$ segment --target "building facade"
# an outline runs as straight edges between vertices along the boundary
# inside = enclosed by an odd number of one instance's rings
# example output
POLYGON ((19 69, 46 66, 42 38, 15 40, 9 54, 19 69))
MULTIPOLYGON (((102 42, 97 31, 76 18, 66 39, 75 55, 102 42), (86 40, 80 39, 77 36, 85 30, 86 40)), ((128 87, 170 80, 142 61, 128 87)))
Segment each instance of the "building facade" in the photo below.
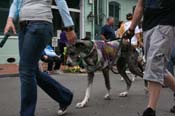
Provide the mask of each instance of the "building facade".
MULTIPOLYGON (((116 23, 115 25, 117 26, 118 21, 121 20, 125 21, 126 14, 129 12, 133 12, 133 9, 136 4, 137 0, 66 0, 68 4, 71 15, 73 18, 75 25, 75 31, 77 34, 79 39, 83 38, 87 36, 91 38, 92 40, 97 39, 99 39, 100 30, 101 28, 105 23, 107 17, 112 16, 115 18, 116 23)), ((12 36, 7 42, 3 48, 0 48, 0 64, 2 64, 7 63, 7 59, 10 58, 16 58, 16 62, 17 64, 19 59, 18 54, 18 40, 17 36, 12 36)), ((3 37, 3 32, 6 21, 8 14, 10 5, 13 0, 1 0, 0 3, 0 41, 3 37)), ((60 31, 63 26, 63 24, 57 8, 54 1, 52 5, 52 10, 54 18, 53 20, 54 28, 54 36, 59 38, 58 32, 60 31)))

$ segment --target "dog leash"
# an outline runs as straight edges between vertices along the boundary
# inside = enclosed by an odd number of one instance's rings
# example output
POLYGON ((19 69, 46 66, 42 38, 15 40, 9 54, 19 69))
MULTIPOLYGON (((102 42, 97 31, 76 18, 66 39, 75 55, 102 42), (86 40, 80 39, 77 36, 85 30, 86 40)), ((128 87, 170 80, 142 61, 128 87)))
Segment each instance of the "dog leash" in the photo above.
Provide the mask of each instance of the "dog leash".
POLYGON ((92 52, 96 49, 96 45, 95 42, 93 42, 91 41, 93 45, 93 48, 91 49, 89 53, 86 57, 90 56, 92 54, 90 53, 94 53, 92 52))
MULTIPOLYGON (((116 65, 114 62, 117 62, 119 57, 117 56, 120 56, 121 52, 121 50, 123 42, 123 38, 120 38, 119 46, 118 49, 118 53, 117 51, 115 58, 116 56, 116 58, 113 63, 111 64, 116 65)), ((119 40, 119 39, 118 38, 118 40, 119 40)))

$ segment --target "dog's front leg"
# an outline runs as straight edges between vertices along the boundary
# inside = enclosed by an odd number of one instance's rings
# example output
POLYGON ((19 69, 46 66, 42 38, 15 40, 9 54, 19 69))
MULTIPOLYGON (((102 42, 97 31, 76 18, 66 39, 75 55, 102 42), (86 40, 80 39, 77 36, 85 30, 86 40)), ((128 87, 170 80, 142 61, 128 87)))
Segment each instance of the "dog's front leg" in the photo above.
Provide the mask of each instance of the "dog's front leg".
POLYGON ((111 100, 111 96, 110 92, 111 88, 110 83, 109 72, 109 68, 105 68, 104 70, 103 68, 103 72, 102 70, 104 78, 106 87, 107 88, 107 92, 105 96, 104 97, 105 100, 111 100))
POLYGON ((127 67, 126 66, 126 59, 124 57, 120 57, 118 60, 117 64, 117 68, 120 74, 124 79, 126 83, 127 87, 127 88, 123 93, 122 91, 119 95, 120 97, 124 97, 128 96, 128 93, 131 86, 132 82, 127 75, 126 72, 127 67))
POLYGON ((94 72, 90 73, 88 73, 88 84, 85 94, 85 96, 82 102, 78 103, 77 103, 76 107, 78 108, 82 108, 85 107, 88 102, 90 98, 90 94, 93 82, 94 74, 94 72))

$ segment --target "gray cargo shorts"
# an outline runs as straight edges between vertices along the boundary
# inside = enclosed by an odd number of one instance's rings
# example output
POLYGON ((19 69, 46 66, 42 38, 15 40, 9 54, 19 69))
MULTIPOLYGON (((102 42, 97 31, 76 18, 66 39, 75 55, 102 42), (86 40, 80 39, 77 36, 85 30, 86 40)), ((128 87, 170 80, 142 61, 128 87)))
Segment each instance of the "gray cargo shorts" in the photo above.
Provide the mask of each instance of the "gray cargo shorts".
POLYGON ((171 26, 163 25, 159 25, 143 33, 144 41, 144 48, 145 52, 146 64, 144 78, 145 80, 159 83, 163 85, 164 85, 164 79, 167 73, 167 64, 168 64, 172 49, 173 49, 173 44, 175 36, 175 27, 171 26))

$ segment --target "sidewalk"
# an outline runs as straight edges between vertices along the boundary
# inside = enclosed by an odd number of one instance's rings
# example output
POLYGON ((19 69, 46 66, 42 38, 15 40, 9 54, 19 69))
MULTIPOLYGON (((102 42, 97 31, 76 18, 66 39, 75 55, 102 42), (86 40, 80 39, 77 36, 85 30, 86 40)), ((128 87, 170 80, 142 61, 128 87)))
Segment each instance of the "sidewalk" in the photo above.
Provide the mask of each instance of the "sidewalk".
POLYGON ((7 77, 14 77, 18 76, 18 65, 16 64, 0 64, 0 78, 7 77))
MULTIPOLYGON (((0 78, 9 77, 17 77, 18 75, 18 65, 16 64, 0 64, 0 78)), ((40 65, 40 68, 42 71, 47 70, 47 65, 48 64, 44 63, 40 65)), ((64 70, 64 66, 62 64, 61 66, 61 70, 64 70)))
MULTIPOLYGON (((0 78, 9 77, 17 77, 18 75, 18 64, 0 64, 0 78)), ((43 71, 47 70, 47 64, 45 63, 43 63, 39 65, 40 69, 43 71)), ((72 71, 68 72, 70 71, 65 71, 65 73, 86 73, 84 72, 75 72, 80 70, 82 69, 78 69, 74 68, 76 69, 71 69, 75 71, 71 72, 72 71)), ((66 67, 67 69, 68 67, 67 66, 61 65, 61 70, 64 71, 66 67)))

